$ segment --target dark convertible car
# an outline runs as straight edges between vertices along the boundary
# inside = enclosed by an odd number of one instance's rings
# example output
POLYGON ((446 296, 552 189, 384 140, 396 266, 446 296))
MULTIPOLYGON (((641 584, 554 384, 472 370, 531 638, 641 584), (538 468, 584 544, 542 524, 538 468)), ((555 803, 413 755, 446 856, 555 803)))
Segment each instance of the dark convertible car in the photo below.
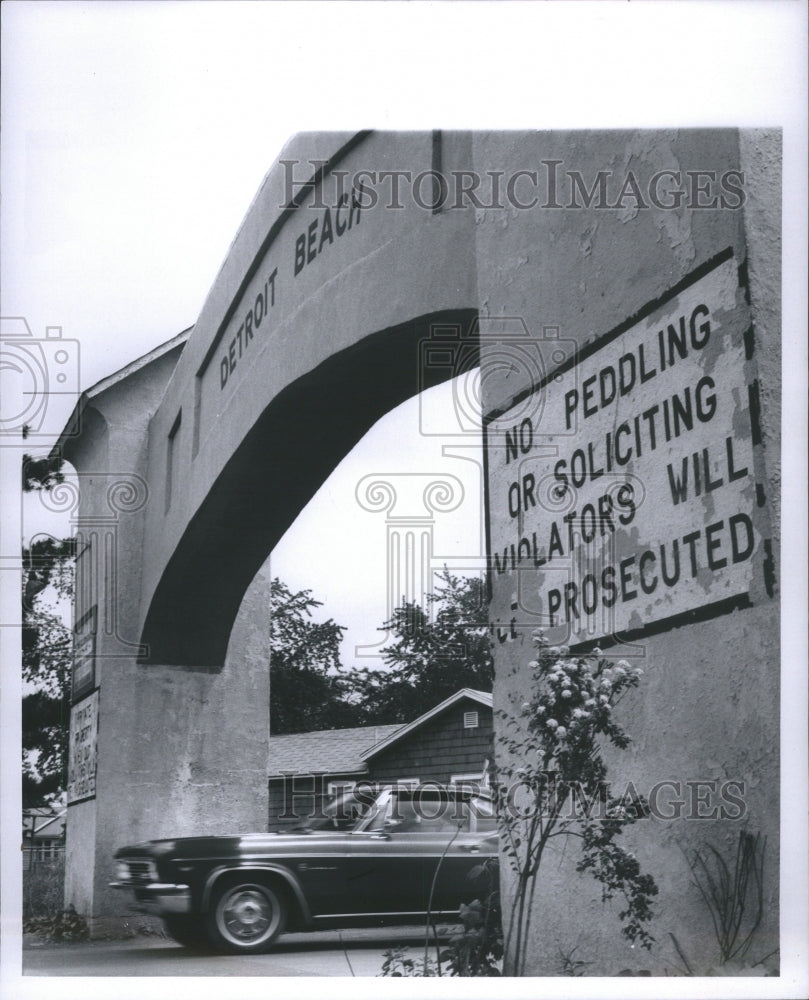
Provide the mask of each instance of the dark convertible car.
POLYGON ((134 909, 160 916, 172 938, 185 945, 242 953, 265 951, 285 929, 299 930, 390 922, 421 922, 430 914, 446 920, 458 915, 459 906, 481 893, 472 878, 485 859, 497 857, 497 837, 493 803, 487 795, 467 790, 424 785, 417 788, 358 789, 335 800, 304 827, 271 833, 158 840, 122 848, 116 852, 116 887, 132 892, 134 909))

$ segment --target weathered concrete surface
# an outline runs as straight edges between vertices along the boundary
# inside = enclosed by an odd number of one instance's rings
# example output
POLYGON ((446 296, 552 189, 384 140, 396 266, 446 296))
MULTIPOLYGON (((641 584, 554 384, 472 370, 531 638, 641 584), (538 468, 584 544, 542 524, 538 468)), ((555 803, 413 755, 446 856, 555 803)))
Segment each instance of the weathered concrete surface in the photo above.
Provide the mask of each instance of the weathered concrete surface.
MULTIPOLYGON (((617 648, 646 671, 640 687, 621 704, 619 720, 635 739, 630 751, 612 756, 614 787, 630 779, 645 796, 662 781, 679 781, 683 806, 676 807, 674 787, 659 802, 671 819, 651 818, 635 826, 627 840, 660 889, 652 931, 659 943, 649 955, 622 942, 617 914, 621 903, 602 904, 599 884, 574 872, 576 845, 560 843, 548 855, 540 876, 528 962, 528 974, 559 974, 561 953, 592 961, 588 974, 611 974, 626 968, 666 975, 683 966, 669 935, 674 934, 695 970, 705 970, 719 960, 709 914, 691 881, 683 852, 712 844, 732 859, 740 829, 767 836, 763 922, 749 956, 753 962, 778 946, 779 814, 779 607, 765 538, 777 558, 780 387, 779 263, 780 203, 777 135, 761 134, 740 140, 735 131, 718 132, 542 133, 530 138, 476 137, 474 162, 484 170, 521 159, 535 164, 557 160, 559 172, 580 171, 589 187, 600 169, 610 171, 615 185, 632 168, 643 186, 659 170, 745 171, 748 196, 744 209, 692 208, 517 210, 485 213, 477 228, 478 281, 482 313, 522 317, 537 340, 548 325, 582 346, 626 320, 701 263, 728 247, 748 271, 760 393, 762 442, 749 478, 766 485, 766 500, 748 488, 749 512, 763 539, 749 578, 750 606, 704 622, 681 622, 661 634, 636 638, 633 646, 617 648), (717 790, 725 780, 742 782, 743 806, 730 810, 739 818, 716 820, 717 790), (695 781, 718 782, 706 807, 690 799, 695 781)), ((538 623, 523 615, 512 639, 496 643, 495 704, 517 714, 529 688, 530 632, 538 623)), ((533 569, 523 567, 493 575, 492 619, 506 625, 512 617, 516 591, 530 589, 533 569)), ((490 523, 494 534, 511 520, 504 500, 509 484, 501 462, 500 473, 489 481, 490 523)), ((486 411, 506 407, 523 386, 486 380, 486 411)), ((543 444, 541 418, 533 447, 543 444)), ((659 520, 665 526, 665 505, 659 506, 659 520)), ((482 343, 484 371, 488 348, 482 343)))

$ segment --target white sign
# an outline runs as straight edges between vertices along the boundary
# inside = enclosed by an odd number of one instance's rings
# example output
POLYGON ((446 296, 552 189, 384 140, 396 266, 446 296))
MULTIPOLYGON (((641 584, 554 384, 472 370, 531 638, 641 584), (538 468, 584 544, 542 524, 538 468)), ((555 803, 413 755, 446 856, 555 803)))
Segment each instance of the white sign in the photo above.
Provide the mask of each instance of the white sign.
POLYGON ((68 765, 67 799, 68 805, 96 796, 95 788, 97 759, 98 705, 98 690, 73 707, 71 711, 68 765))
POLYGON ((524 401, 488 423, 489 497, 493 586, 502 599, 506 585, 514 623, 558 628, 556 640, 577 643, 608 636, 626 639, 643 633, 652 623, 715 614, 746 602, 761 537, 756 510, 763 502, 763 491, 755 476, 754 445, 758 442, 757 385, 751 367, 753 340, 737 264, 728 252, 659 302, 580 352, 577 365, 537 389, 546 395, 537 417, 527 416, 524 401))

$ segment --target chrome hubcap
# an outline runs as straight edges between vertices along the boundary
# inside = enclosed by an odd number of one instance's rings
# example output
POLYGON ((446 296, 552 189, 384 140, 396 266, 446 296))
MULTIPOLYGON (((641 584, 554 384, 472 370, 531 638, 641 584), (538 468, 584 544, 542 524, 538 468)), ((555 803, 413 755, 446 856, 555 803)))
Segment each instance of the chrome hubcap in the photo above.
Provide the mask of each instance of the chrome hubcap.
POLYGON ((273 920, 273 910, 267 898, 257 889, 242 889, 234 892, 226 898, 222 911, 225 928, 232 938, 241 942, 258 940, 267 935, 273 920))

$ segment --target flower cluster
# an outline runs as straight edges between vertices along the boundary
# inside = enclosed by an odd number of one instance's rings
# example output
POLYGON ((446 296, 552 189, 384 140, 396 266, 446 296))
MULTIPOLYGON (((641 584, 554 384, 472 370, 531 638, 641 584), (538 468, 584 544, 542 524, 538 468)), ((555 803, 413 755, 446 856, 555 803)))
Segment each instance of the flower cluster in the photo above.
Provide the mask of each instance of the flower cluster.
POLYGON ((558 756, 585 749, 597 734, 603 733, 619 746, 627 746, 628 738, 612 719, 612 709, 626 690, 637 685, 643 672, 640 668, 633 668, 625 659, 612 664, 602 657, 601 649, 595 648, 591 654, 571 657, 567 646, 550 646, 542 628, 532 634, 537 656, 529 664, 534 676, 533 699, 522 704, 522 714, 537 744, 537 754, 547 762, 558 756))

